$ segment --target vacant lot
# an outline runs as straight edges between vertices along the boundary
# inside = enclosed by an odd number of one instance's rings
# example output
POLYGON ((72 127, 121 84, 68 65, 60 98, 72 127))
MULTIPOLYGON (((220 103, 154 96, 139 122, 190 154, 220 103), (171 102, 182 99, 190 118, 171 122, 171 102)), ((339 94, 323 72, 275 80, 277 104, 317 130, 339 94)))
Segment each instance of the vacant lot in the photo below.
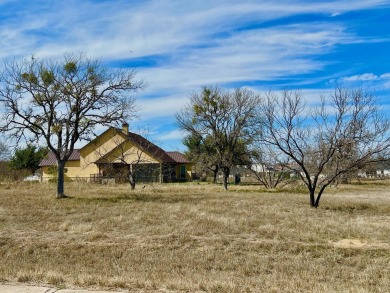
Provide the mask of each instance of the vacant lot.
POLYGON ((18 282, 36 284, 49 284, 60 287, 117 288, 134 292, 372 292, 387 292, 390 287, 390 184, 381 181, 376 183, 347 186, 331 189, 325 194, 318 210, 309 207, 307 194, 300 192, 264 192, 258 187, 238 186, 225 193, 219 186, 195 184, 138 186, 136 191, 130 191, 127 185, 108 186, 68 183, 66 191, 72 198, 60 200, 54 198, 55 186, 50 184, 13 184, 0 186, 0 282, 7 283, 18 282))

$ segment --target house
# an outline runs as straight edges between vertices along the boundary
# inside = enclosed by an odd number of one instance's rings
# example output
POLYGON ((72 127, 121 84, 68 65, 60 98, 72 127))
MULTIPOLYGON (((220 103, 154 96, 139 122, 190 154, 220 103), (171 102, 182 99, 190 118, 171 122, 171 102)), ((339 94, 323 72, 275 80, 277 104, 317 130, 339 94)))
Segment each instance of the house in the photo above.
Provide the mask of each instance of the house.
POLYGON ((390 161, 388 158, 387 160, 380 162, 377 163, 376 170, 376 177, 384 178, 385 177, 390 177, 390 161))
MULTIPOLYGON (((80 149, 74 150, 65 166, 66 170, 65 179, 77 180, 96 181, 101 182, 104 180, 126 181, 131 171, 134 174, 138 182, 166 182, 191 181, 191 176, 192 164, 186 159, 184 155, 178 152, 167 152, 143 137, 137 134, 128 131, 128 124, 123 124, 122 129, 110 128, 80 149)), ((48 181, 56 176, 56 160, 53 153, 50 153, 41 161, 40 166, 42 170, 42 181, 48 181)))

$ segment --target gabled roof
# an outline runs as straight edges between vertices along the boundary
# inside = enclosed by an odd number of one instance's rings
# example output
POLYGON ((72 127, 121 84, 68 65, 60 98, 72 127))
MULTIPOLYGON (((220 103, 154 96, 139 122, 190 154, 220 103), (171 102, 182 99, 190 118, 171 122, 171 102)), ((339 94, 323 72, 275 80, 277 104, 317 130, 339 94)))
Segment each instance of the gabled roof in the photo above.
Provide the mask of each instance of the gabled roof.
POLYGON ((177 162, 162 149, 148 140, 141 136, 137 134, 130 132, 129 132, 127 137, 140 148, 147 153, 164 163, 175 163, 177 162))
MULTIPOLYGON (((50 166, 55 165, 57 164, 57 160, 54 153, 53 152, 49 152, 42 160, 39 165, 40 167, 45 166, 50 166)), ((74 149, 68 160, 69 161, 75 161, 80 160, 80 154, 79 149, 74 149)))
POLYGON ((115 153, 117 148, 121 148, 125 145, 127 141, 131 141, 133 143, 142 151, 148 154, 159 161, 163 163, 180 163, 187 162, 183 155, 177 152, 166 152, 162 149, 145 138, 137 134, 130 132, 129 131, 127 137, 129 139, 124 141, 106 154, 97 160, 95 163, 102 163, 106 162, 106 158, 110 158, 111 154, 115 153), (170 154, 173 153, 173 155, 170 154))

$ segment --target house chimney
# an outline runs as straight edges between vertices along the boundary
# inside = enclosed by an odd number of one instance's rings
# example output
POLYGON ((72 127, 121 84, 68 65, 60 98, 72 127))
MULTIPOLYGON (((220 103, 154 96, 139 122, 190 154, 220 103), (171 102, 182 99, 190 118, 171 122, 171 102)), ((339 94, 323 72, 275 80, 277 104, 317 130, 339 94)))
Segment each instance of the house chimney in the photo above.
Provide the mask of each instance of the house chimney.
POLYGON ((127 123, 123 123, 122 126, 122 130, 127 136, 129 132, 129 125, 127 123))

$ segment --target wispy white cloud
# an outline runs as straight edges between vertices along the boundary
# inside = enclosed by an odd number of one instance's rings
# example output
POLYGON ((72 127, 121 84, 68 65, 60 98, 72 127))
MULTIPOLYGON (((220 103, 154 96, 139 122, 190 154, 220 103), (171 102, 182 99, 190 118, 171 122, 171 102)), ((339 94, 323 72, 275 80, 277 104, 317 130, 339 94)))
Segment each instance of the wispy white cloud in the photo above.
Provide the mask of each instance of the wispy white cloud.
POLYGON ((350 76, 341 78, 342 81, 352 81, 350 82, 359 81, 368 81, 381 80, 385 80, 390 79, 390 73, 386 73, 379 75, 378 75, 371 73, 365 73, 363 74, 350 76))
POLYGON ((160 134, 156 136, 157 139, 162 141, 169 140, 182 140, 185 136, 186 135, 184 131, 179 130, 175 129, 176 130, 168 131, 170 132, 160 134))
POLYGON ((211 46, 203 48, 189 48, 186 55, 179 55, 174 62, 155 68, 146 68, 140 69, 140 73, 143 78, 151 80, 150 86, 153 90, 158 89, 170 90, 175 92, 182 89, 186 89, 187 93, 201 86, 215 83, 219 84, 252 80, 271 80, 296 74, 302 74, 320 70, 328 63, 324 61, 320 62, 315 57, 332 50, 334 45, 344 42, 350 38, 339 25, 332 26, 321 23, 314 23, 310 29, 297 25, 282 26, 238 32, 228 37, 216 38, 211 46))
MULTIPOLYGON (((339 16, 348 12, 376 8, 389 5, 390 1, 380 0, 352 1, 348 0, 334 1, 309 1, 208 0, 181 1, 161 0, 129 1, 122 0, 112 1, 75 0, 61 1, 0 1, 0 58, 27 57, 32 53, 39 57, 60 57, 66 52, 81 51, 109 62, 124 60, 131 66, 132 60, 155 56, 158 63, 138 68, 138 77, 144 79, 149 85, 139 98, 141 109, 139 116, 145 121, 169 119, 174 120, 173 116, 187 101, 188 94, 199 90, 201 86, 213 84, 241 84, 260 81, 267 82, 321 71, 335 61, 320 57, 333 52, 341 45, 389 41, 378 37, 363 37, 356 34, 339 16), (323 16, 320 21, 300 22, 295 16, 313 14, 323 16), (291 18, 288 22, 278 23, 282 18, 291 18)), ((345 81, 362 80, 387 80, 390 73, 379 75, 368 73, 344 77, 345 81)), ((316 76, 316 80, 302 79, 295 84, 309 85, 322 79, 316 76)), ((174 132, 164 137, 174 136, 174 132)))
POLYGON ((342 78, 342 80, 347 81, 363 81, 374 80, 378 79, 378 76, 372 73, 366 73, 364 74, 351 76, 342 78))
POLYGON ((55 56, 60 55, 65 51, 85 51, 104 58, 124 58, 167 53, 173 54, 182 46, 203 45, 208 41, 212 41, 216 34, 223 32, 230 32, 254 23, 259 23, 293 15, 305 13, 333 13, 337 11, 343 12, 360 9, 374 7, 385 3, 385 1, 341 1, 312 2, 308 5, 305 1, 274 2, 270 1, 191 1, 106 1, 102 2, 69 0, 71 1, 51 1, 42 6, 42 0, 35 6, 31 3, 25 7, 18 6, 17 17, 8 20, 1 25, 2 31, 8 32, 4 50, 0 51, 1 56, 29 54, 33 52, 40 56, 55 56))
POLYGON ((145 120, 154 119, 158 119, 170 116, 173 116, 175 112, 179 111, 187 102, 186 96, 180 96, 182 95, 174 96, 170 96, 166 95, 168 96, 164 96, 157 98, 147 98, 149 99, 143 98, 139 99, 140 108, 141 108, 138 114, 141 118, 145 120))
POLYGON ((381 79, 390 79, 390 73, 384 73, 386 74, 382 74, 378 77, 381 79))

